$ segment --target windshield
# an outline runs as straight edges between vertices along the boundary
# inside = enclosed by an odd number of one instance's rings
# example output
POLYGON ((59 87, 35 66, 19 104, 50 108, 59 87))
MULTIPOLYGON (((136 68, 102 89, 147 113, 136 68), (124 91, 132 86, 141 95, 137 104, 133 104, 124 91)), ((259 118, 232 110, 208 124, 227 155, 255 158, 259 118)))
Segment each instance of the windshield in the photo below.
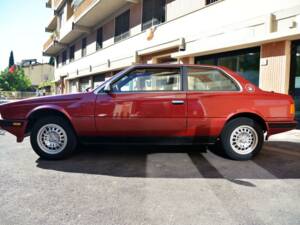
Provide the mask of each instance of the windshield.
POLYGON ((92 92, 96 93, 96 94, 102 91, 106 85, 107 83, 111 82, 121 76, 125 73, 126 73, 133 67, 128 67, 128 68, 117 73, 108 79, 98 86, 94 88, 92 92))

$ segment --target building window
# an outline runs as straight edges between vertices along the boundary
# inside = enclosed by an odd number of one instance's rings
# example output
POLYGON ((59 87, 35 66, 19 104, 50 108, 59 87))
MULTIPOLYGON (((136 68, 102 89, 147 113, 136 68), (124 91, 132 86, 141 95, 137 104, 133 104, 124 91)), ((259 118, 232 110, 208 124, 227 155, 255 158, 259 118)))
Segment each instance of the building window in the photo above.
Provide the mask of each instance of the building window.
POLYGON ((69 84, 70 88, 70 92, 73 93, 74 93, 78 92, 77 81, 78 80, 71 80, 69 84))
POLYGON ((70 53, 69 58, 70 62, 74 61, 75 49, 75 45, 74 45, 70 47, 70 52, 69 55, 70 53))
POLYGON ((105 74, 99 74, 101 75, 97 75, 93 77, 93 87, 95 88, 101 85, 105 80, 105 74))
POLYGON ((299 123, 300 125, 300 40, 298 40, 292 42, 291 59, 291 70, 290 79, 289 90, 289 94, 293 96, 295 104, 295 117, 298 122, 298 129, 300 128, 299 123))
POLYGON ((81 78, 79 82, 79 91, 81 92, 85 92, 88 87, 89 89, 89 79, 91 78, 87 77, 84 77, 86 78, 81 78))
POLYGON ((211 65, 224 66, 238 73, 248 80, 254 84, 258 86, 259 84, 259 78, 260 56, 260 47, 256 48, 244 49, 243 50, 228 52, 219 54, 197 57, 195 59, 195 64, 211 65))
POLYGON ((58 68, 59 64, 59 55, 57 55, 56 58, 56 68, 58 68))
POLYGON ((59 11, 58 18, 59 18, 58 25, 58 30, 62 29, 60 28, 63 27, 64 23, 64 11, 63 9, 60 13, 59 11))
POLYGON ((208 5, 218 1, 219 0, 206 0, 206 5, 208 5))
POLYGON ((142 26, 142 30, 148 29, 148 28, 161 23, 165 22, 165 7, 166 1, 164 0, 144 0, 143 3, 143 7, 142 26))
POLYGON ((96 50, 98 50, 102 48, 103 46, 103 31, 102 27, 97 30, 96 45, 96 50))
POLYGON ((66 64, 67 56, 67 51, 65 50, 62 55, 62 65, 65 65, 66 64))
POLYGON ((82 41, 81 45, 82 43, 81 48, 81 55, 82 57, 86 56, 86 52, 87 54, 86 49, 86 43, 87 41, 85 37, 84 39, 83 37, 82 41))
POLYGON ((130 14, 130 10, 127 10, 127 11, 123 13, 115 19, 115 42, 117 42, 129 36, 129 32, 130 14))

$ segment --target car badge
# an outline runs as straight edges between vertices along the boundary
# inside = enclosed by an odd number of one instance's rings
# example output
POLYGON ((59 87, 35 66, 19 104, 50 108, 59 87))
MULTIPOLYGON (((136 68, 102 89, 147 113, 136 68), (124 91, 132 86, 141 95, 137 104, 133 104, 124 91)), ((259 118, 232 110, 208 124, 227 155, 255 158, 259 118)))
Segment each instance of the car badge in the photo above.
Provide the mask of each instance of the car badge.
POLYGON ((245 87, 248 92, 254 92, 255 91, 255 87, 251 84, 247 84, 245 87))

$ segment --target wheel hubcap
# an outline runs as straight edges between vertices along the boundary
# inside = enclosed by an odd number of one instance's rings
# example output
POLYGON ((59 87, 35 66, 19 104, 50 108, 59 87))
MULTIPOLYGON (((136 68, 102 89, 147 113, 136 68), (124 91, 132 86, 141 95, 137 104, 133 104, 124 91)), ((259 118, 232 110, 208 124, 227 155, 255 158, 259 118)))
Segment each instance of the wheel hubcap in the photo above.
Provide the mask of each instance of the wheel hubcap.
POLYGON ((244 125, 236 128, 232 133, 230 137, 230 143, 232 148, 236 153, 245 155, 250 153, 257 147, 258 141, 258 137, 257 133, 254 128, 251 127, 246 125, 244 125))
POLYGON ((67 136, 65 130, 60 126, 56 124, 48 124, 46 125, 45 125, 41 128, 40 129, 37 136, 37 142, 39 147, 45 152, 49 154, 57 154, 59 153, 66 147, 67 143, 67 136))

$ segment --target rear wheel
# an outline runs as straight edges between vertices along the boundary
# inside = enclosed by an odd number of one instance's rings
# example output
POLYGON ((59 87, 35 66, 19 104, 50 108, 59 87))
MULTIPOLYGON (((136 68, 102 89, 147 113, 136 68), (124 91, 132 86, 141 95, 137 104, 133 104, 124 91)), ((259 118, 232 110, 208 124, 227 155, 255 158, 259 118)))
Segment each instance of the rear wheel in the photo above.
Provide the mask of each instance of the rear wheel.
POLYGON ((41 158, 48 159, 61 159, 66 157, 73 153, 76 148, 77 144, 77 139, 75 134, 70 124, 66 120, 61 117, 57 116, 52 116, 43 118, 42 118, 35 123, 32 130, 30 140, 31 138, 31 144, 33 149, 41 158))
POLYGON ((263 131, 260 125, 255 121, 249 118, 241 117, 242 118, 237 118, 230 121, 225 127, 221 135, 221 144, 224 151, 226 155, 232 159, 237 160, 249 160, 254 156, 259 153, 263 145, 264 140, 263 131))

